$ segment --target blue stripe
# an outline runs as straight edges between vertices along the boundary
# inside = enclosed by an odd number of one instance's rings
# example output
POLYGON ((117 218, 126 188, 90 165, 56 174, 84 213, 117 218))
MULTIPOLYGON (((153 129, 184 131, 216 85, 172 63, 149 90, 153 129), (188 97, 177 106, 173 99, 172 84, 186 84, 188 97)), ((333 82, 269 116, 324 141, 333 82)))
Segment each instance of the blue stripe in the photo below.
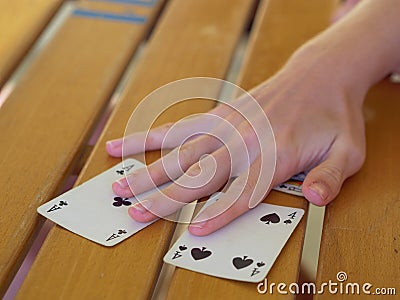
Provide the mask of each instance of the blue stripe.
POLYGON ((99 11, 95 11, 83 9, 76 9, 73 11, 73 15, 76 16, 91 18, 95 18, 108 20, 124 22, 137 23, 141 24, 145 22, 147 18, 140 16, 139 16, 132 14, 120 14, 105 12, 99 11))
POLYGON ((151 7, 155 5, 156 4, 158 0, 90 0, 92 1, 105 2, 109 2, 118 3, 135 5, 151 7))

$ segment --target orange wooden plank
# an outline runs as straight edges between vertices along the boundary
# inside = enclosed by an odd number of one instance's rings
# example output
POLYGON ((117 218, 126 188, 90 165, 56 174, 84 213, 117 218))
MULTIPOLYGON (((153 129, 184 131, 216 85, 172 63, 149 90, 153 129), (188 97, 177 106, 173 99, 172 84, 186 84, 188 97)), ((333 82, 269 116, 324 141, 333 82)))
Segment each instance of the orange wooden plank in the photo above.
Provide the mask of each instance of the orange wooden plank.
POLYGON ((14 1, 0 0, 0 87, 4 84, 10 74, 25 54, 60 6, 63 0, 24 0, 14 1))
MULTIPOLYGON (((376 293, 375 288, 396 288, 396 295, 400 294, 400 224, 398 220, 400 213, 400 158, 399 153, 400 141, 397 129, 400 127, 400 85, 384 81, 372 88, 368 94, 364 108, 366 123, 367 149, 367 157, 365 163, 360 172, 346 181, 341 192, 336 200, 332 203, 326 209, 317 276, 317 286, 330 280, 335 283, 340 283, 336 277, 338 272, 346 272, 347 280, 343 281, 343 288, 345 292, 347 283, 357 283, 360 287, 360 295, 353 295, 339 292, 333 296, 326 288, 324 293, 316 296, 316 299, 360 299, 369 297, 362 290, 362 284, 367 283, 372 283, 369 292, 376 293)), ((371 299, 395 299, 399 296, 380 295, 375 294, 371 299)))
MULTIPOLYGON (((36 59, 20 80, 19 84, 0 110, 0 166, 1 170, 0 187, 0 202, 3 209, 0 221, 0 296, 3 294, 23 258, 38 224, 42 220, 37 216, 36 207, 54 197, 79 156, 95 122, 108 100, 137 46, 144 36, 159 8, 159 5, 152 7, 137 7, 138 14, 146 16, 147 21, 143 23, 122 22, 81 17, 70 15, 54 38, 36 59)), ((97 8, 97 4, 81 3, 88 8, 97 8)), ((120 4, 107 4, 110 10, 112 5, 122 9, 120 4)))

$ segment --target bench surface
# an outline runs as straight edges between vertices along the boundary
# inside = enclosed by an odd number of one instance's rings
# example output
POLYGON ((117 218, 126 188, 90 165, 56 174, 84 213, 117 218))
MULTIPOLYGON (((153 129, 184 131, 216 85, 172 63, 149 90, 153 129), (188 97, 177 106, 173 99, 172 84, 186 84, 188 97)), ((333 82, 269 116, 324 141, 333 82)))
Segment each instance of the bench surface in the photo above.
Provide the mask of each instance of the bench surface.
MULTIPOLYGON (((0 232, 3 237, 0 243, 0 292, 4 292, 15 273, 34 236, 43 220, 36 214, 36 208, 59 193, 62 186, 81 154, 93 127, 108 101, 125 68, 137 46, 144 37, 159 6, 143 9, 142 13, 148 16, 149 21, 145 23, 99 22, 95 19, 75 17, 72 12, 55 36, 32 63, 19 81, 18 84, 0 110, 0 153, 1 161, 0 200, 4 210, 0 219, 0 232), (18 205, 13 205, 17 194, 18 205)), ((96 5, 97 3, 78 3, 76 7, 96 5)))
POLYGON ((30 47, 60 6, 63 0, 25 0, 13 1, 1 0, 0 4, 0 88, 4 84, 8 77, 19 62, 27 52, 30 47))
MULTIPOLYGON (((78 185, 121 161, 107 155, 104 143, 108 140, 122 136, 131 113, 144 97, 157 88, 172 81, 189 77, 205 76, 226 79, 241 43, 247 43, 236 83, 248 90, 270 77, 282 66, 295 49, 327 27, 337 0, 190 0, 78 0, 62 5, 62 1, 0 1, 0 87, 8 79, 40 34, 59 11, 67 14, 56 32, 29 65, 0 109, 0 201, 3 210, 0 219, 0 297, 6 291, 42 226, 44 220, 36 214, 36 208, 61 193, 69 176, 75 172, 80 176, 74 185, 78 185), (106 107, 112 112, 95 146, 88 148, 88 141, 102 117, 106 116, 106 107), (114 92, 118 89, 124 74, 128 77, 114 107, 110 104, 114 92)), ((82 238, 58 226, 52 227, 19 290, 16 299, 148 299, 152 297, 172 299, 253 299, 267 297, 257 293, 257 285, 221 279, 164 265, 162 259, 174 236, 177 224, 164 220, 159 220, 115 247, 107 248, 82 238), (164 296, 154 290, 165 286, 164 296)), ((384 80, 371 89, 364 106, 367 138, 367 160, 361 171, 347 181, 337 199, 326 208, 316 282, 317 286, 336 278, 338 271, 346 272, 349 282, 370 282, 375 287, 394 287, 400 293, 400 225, 397 221, 400 211, 399 139, 395 139, 394 130, 400 126, 400 86, 384 80)), ((298 283, 306 224, 306 215, 287 243, 268 275, 268 282, 298 283)), ((215 106, 213 101, 197 100, 177 105, 160 116, 156 124, 176 121, 185 116, 206 111, 215 106)), ((308 209, 308 203, 303 198, 272 191, 264 202, 308 209)), ((275 299, 292 299, 294 295, 274 293, 268 297, 275 299)), ((147 152, 146 159, 150 163, 160 157, 160 152, 147 152)), ((318 294, 315 299, 331 299, 333 294, 318 294)), ((148 114, 159 112, 155 106, 148 114)), ((338 299, 350 296, 336 294, 338 299)))

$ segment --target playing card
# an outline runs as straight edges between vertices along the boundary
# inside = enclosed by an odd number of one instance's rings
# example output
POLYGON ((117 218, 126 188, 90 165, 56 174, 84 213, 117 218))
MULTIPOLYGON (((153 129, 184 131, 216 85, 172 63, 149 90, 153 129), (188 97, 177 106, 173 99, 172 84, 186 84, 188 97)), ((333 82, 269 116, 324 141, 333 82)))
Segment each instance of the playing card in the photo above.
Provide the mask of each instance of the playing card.
MULTIPOLYGON (((192 235, 187 231, 182 235, 164 257, 165 262, 176 266, 217 277, 250 282, 258 282, 264 279, 287 241, 304 214, 304 210, 296 208, 286 207, 262 203, 219 230, 207 236, 200 237, 192 235)), ((218 193, 209 199, 206 206, 210 205, 219 199, 222 193, 218 193)))
MULTIPOLYGON (((152 223, 142 223, 134 221, 128 214, 128 208, 137 202, 137 198, 124 198, 114 195, 111 186, 114 181, 133 170, 144 166, 144 164, 134 159, 128 159, 84 183, 69 191, 44 204, 37 209, 38 213, 67 229, 90 240, 106 246, 113 246, 124 240, 152 223)), ((154 191, 150 191, 140 195, 140 199, 144 199, 146 195, 154 191)))
POLYGON ((302 172, 292 177, 287 181, 276 186, 272 189, 286 193, 304 197, 303 193, 302 192, 302 187, 304 179, 305 179, 306 173, 302 172))

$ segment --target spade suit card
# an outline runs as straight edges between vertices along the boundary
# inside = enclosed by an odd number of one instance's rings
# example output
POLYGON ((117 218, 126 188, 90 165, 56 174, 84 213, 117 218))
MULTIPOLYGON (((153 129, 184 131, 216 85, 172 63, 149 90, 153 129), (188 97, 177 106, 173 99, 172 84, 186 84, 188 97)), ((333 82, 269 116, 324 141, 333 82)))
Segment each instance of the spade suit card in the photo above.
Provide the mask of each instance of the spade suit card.
MULTIPOLYGON (((194 236, 187 231, 181 236, 164 257, 165 262, 179 267, 217 277, 249 282, 258 282, 264 279, 287 241, 304 214, 304 210, 296 208, 286 207, 262 203, 217 231, 207 236, 194 236)), ((221 192, 210 198, 205 206, 211 205, 221 197, 221 192)))
POLYGON ((272 189, 282 192, 294 195, 301 196, 305 197, 304 196, 302 192, 302 187, 304 180, 306 176, 306 173, 302 172, 293 176, 287 181, 276 186, 272 189))
MULTIPOLYGON (((114 195, 111 186, 114 181, 135 169, 146 166, 142 163, 133 159, 128 159, 84 183, 44 204, 37 209, 38 213, 65 228, 94 242, 107 246, 113 246, 124 240, 152 223, 142 223, 134 221, 128 214, 128 208, 137 202, 137 198, 124 198, 114 195)), ((143 198, 151 191, 140 195, 143 198)))

